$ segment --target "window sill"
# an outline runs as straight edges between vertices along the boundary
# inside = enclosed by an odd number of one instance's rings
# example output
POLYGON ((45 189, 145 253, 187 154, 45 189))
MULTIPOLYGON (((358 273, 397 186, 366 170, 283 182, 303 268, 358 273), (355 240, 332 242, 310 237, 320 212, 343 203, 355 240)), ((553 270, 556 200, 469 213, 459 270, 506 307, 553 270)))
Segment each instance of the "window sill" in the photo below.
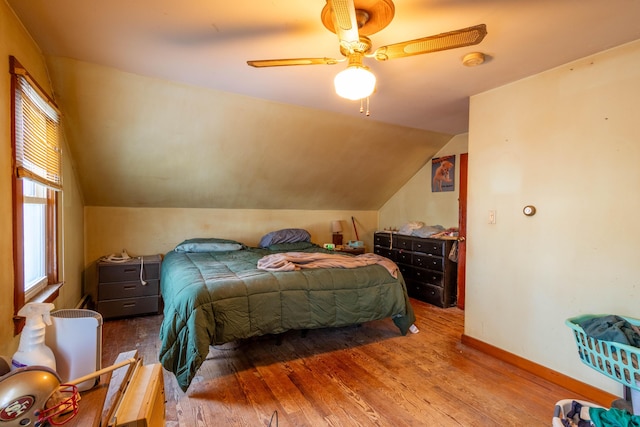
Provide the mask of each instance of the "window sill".
MULTIPOLYGON (((46 303, 50 303, 54 301, 59 295, 59 289, 63 286, 63 282, 54 284, 48 285, 40 292, 37 294, 30 300, 27 302, 46 303)), ((18 335, 22 330, 24 326, 25 322, 25 318, 20 316, 14 315, 13 319, 14 323, 14 335, 18 335)))

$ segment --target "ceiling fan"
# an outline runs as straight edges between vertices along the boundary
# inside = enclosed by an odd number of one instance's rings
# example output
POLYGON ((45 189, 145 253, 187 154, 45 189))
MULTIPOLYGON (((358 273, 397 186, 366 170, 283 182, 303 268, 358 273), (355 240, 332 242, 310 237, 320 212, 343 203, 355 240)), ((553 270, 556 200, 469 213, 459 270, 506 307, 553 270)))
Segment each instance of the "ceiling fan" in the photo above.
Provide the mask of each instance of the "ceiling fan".
POLYGON ((248 65, 255 67, 266 67, 325 64, 330 65, 348 61, 347 68, 337 75, 334 82, 338 95, 351 100, 358 100, 369 97, 375 88, 375 77, 363 63, 363 58, 372 58, 381 61, 446 50, 479 44, 487 33, 485 23, 470 27, 380 47, 371 52, 372 43, 368 36, 374 34, 387 26, 394 17, 395 7, 392 0, 327 0, 321 12, 321 19, 325 27, 338 35, 340 52, 345 58, 338 59, 325 57, 255 60, 246 61, 248 65))

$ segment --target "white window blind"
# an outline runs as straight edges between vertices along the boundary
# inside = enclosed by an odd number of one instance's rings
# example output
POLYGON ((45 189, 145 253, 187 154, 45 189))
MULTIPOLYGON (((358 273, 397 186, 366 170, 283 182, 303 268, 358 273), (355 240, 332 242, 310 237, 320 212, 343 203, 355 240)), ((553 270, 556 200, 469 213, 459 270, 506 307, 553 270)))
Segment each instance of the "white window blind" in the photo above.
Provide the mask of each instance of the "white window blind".
POLYGON ((16 164, 18 178, 29 178, 39 182, 51 188, 58 190, 62 189, 61 152, 59 144, 59 112, 42 96, 34 88, 25 76, 18 74, 15 104, 16 112, 15 118, 16 164))

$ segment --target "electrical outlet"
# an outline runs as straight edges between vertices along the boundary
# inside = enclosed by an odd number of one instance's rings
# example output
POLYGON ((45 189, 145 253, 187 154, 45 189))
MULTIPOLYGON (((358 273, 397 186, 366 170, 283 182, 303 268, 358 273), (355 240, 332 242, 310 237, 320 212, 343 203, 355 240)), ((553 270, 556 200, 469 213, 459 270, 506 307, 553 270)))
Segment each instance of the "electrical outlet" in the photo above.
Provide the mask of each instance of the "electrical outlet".
POLYGON ((496 211, 494 210, 489 210, 489 216, 488 223, 491 224, 496 224, 496 211))

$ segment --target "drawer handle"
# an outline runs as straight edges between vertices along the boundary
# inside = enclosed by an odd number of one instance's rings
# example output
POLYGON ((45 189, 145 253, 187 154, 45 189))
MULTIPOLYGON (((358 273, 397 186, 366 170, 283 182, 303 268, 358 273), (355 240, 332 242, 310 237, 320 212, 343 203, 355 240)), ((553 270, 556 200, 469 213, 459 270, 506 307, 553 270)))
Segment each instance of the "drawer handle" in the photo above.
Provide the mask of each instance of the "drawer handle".
POLYGON ((126 286, 122 289, 125 290, 135 290, 137 286, 133 285, 128 285, 130 286, 126 286))
POLYGON ((128 308, 135 307, 135 302, 131 303, 123 304, 123 308, 128 308))
POLYGON ((133 268, 125 268, 124 271, 126 273, 135 272, 138 270, 135 267, 133 268))

